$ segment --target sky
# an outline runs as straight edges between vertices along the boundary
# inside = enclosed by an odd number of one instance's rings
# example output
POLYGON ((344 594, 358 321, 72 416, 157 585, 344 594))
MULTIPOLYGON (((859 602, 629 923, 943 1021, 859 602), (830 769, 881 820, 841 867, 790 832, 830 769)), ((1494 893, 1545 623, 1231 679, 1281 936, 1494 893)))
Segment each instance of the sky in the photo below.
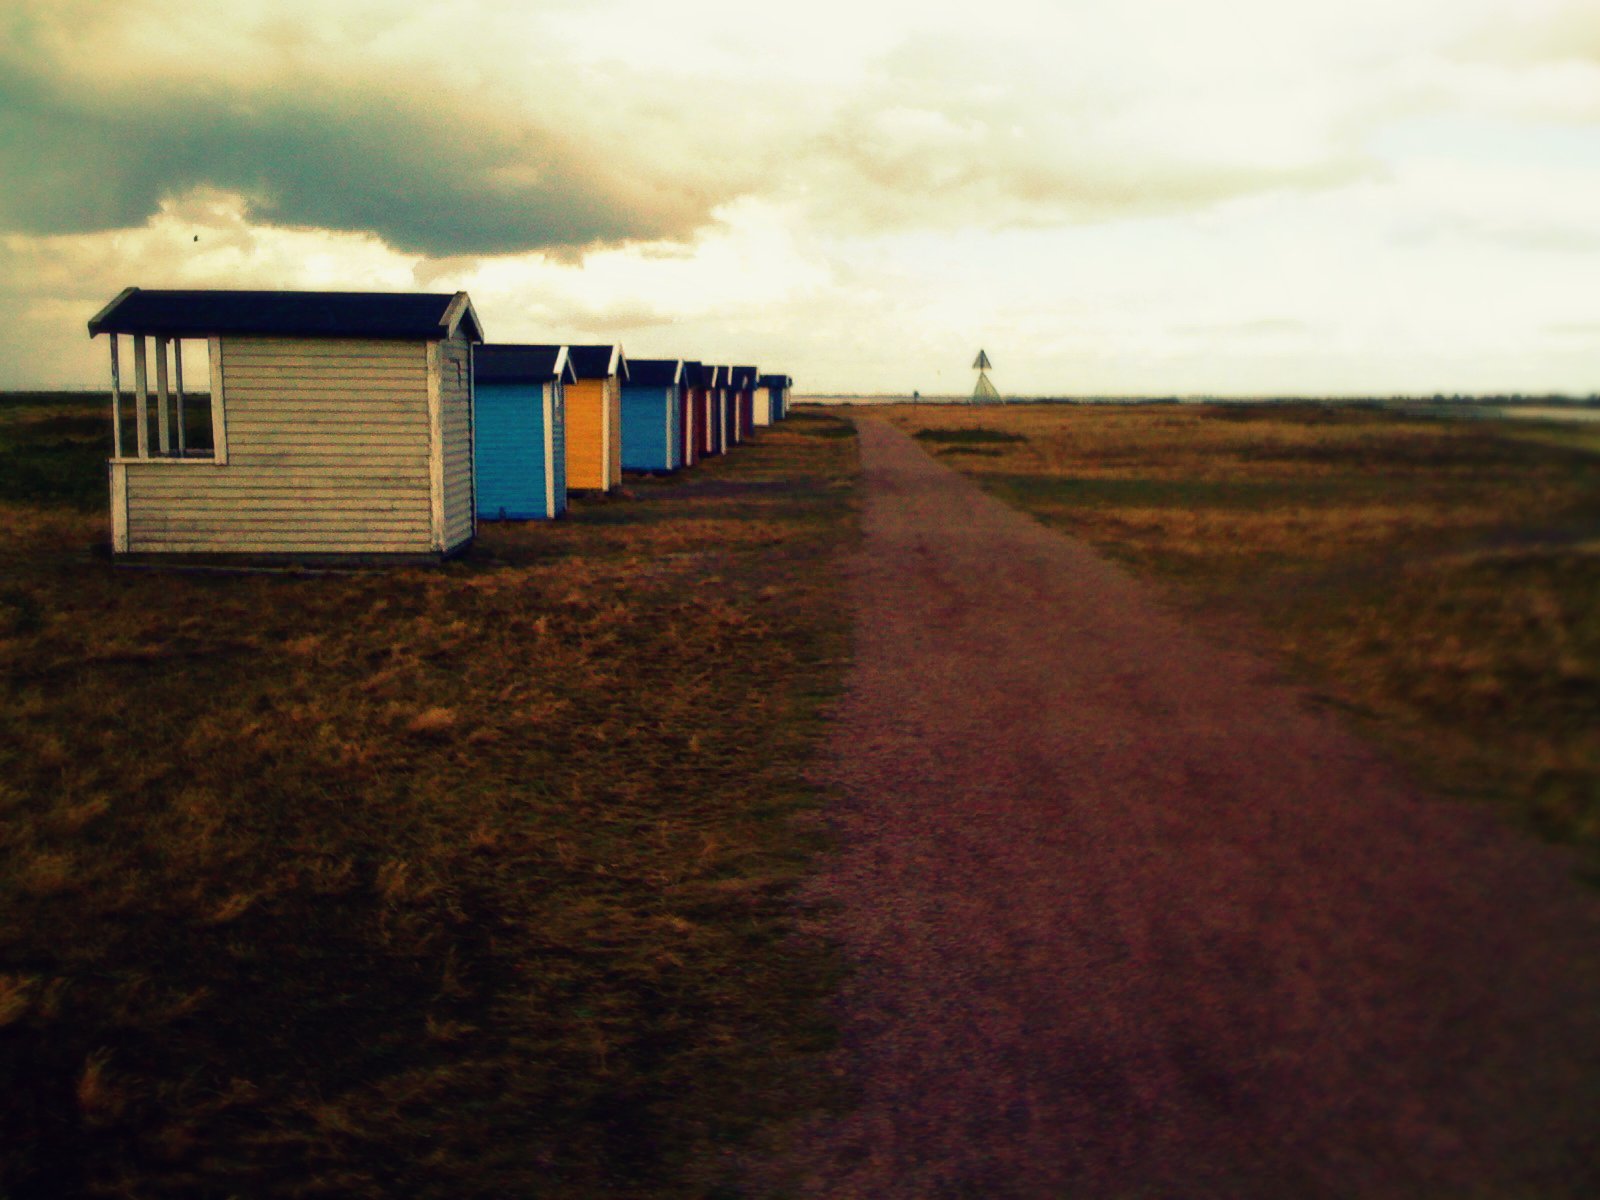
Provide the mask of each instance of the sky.
POLYGON ((805 5, 660 0, 0 0, 0 387, 98 387, 107 376, 104 342, 90 343, 85 322, 123 287, 468 291, 492 342, 621 342, 629 355, 748 363, 794 376, 798 394, 970 392, 981 346, 1005 395, 1352 395, 1600 392, 1600 7, 1587 0, 809 0, 805 5))

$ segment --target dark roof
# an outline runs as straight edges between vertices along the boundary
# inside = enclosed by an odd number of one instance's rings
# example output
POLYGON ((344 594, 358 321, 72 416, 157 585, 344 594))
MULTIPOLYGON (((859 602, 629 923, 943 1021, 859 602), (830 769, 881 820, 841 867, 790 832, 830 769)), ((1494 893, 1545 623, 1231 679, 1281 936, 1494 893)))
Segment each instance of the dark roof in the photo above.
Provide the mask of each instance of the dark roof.
POLYGON ((628 362, 628 382, 633 385, 653 387, 667 387, 677 384, 682 377, 683 360, 673 359, 635 359, 628 362))
POLYGON ((732 374, 732 382, 730 386, 740 390, 749 389, 755 386, 758 371, 755 366, 736 366, 731 368, 732 374))
POLYGON ((480 383, 548 382, 559 375, 568 382, 576 379, 566 347, 557 345, 528 345, 487 344, 478 346, 474 352, 474 379, 480 383))
POLYGON ((792 379, 785 375, 768 374, 759 376, 758 387, 775 387, 788 388, 792 386, 792 379))
POLYGON ((697 360, 684 360, 683 382, 685 387, 695 387, 700 386, 703 372, 703 365, 697 360))
POLYGON ((569 352, 579 379, 602 379, 619 373, 625 381, 629 378, 628 364, 619 344, 569 346, 569 352))
POLYGON ((329 337, 435 340, 447 337, 457 330, 472 341, 483 341, 482 328, 465 291, 452 294, 199 290, 148 290, 129 287, 89 322, 89 333, 138 334, 173 337, 236 336, 329 337))

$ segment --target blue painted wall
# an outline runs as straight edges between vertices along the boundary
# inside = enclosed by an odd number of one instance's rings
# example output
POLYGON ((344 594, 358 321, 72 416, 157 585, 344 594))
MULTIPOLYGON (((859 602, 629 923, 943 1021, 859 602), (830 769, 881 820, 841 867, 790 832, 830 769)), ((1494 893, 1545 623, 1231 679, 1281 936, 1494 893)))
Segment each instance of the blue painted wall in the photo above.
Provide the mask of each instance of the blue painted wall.
MULTIPOLYGON (((545 385, 537 383, 479 383, 476 387, 476 446, 477 510, 480 520, 552 518, 565 508, 565 481, 558 473, 554 507, 547 498, 545 430, 546 416, 545 385)), ((564 442, 559 439, 555 462, 564 464, 564 442)), ((552 434, 560 434, 563 422, 553 421, 552 434)))
POLYGON ((622 389, 622 456, 624 470, 661 471, 676 469, 679 465, 677 448, 680 429, 675 419, 678 388, 624 385, 622 389))

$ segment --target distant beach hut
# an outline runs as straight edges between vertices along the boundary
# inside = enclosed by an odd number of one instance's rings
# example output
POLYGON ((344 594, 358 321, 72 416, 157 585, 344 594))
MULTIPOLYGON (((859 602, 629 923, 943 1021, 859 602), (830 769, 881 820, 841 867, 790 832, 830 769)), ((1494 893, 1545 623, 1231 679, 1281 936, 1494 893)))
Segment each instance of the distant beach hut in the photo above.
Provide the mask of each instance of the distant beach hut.
POLYGON ((681 466, 682 413, 684 364, 681 359, 635 359, 628 363, 628 379, 621 390, 623 469, 639 471, 671 471, 681 466))
POLYGON ((737 406, 737 393, 735 388, 734 371, 733 366, 722 366, 720 375, 722 398, 721 410, 723 425, 724 452, 730 451, 739 444, 737 406))
POLYGON ((707 454, 720 455, 726 453, 729 447, 727 438, 728 410, 728 388, 729 368, 720 364, 706 367, 706 376, 708 419, 707 454))
POLYGON ((621 387, 627 378, 628 365, 620 345, 569 346, 569 355, 578 381, 566 388, 567 480, 569 489, 605 492, 620 484, 622 465, 621 387))
POLYGON ((565 390, 577 379, 565 345, 495 345, 478 346, 474 355, 476 504, 479 519, 552 519, 567 510, 565 424, 565 390))
POLYGON ((720 370, 715 364, 702 364, 701 387, 702 397, 701 414, 702 420, 701 437, 702 457, 719 453, 720 406, 718 401, 717 388, 720 370))
POLYGON ((742 442, 750 436, 753 424, 754 398, 759 370, 753 366, 736 366, 731 369, 730 389, 732 413, 732 435, 735 442, 742 442))
POLYGON ((705 389, 702 378, 704 371, 703 365, 696 360, 684 361, 682 380, 682 405, 680 427, 680 461, 685 466, 694 465, 704 454, 701 444, 704 422, 705 389))
POLYGON ((754 396, 753 423, 757 427, 770 425, 782 420, 785 414, 787 393, 793 381, 785 375, 768 374, 759 376, 754 396))
POLYGON ((89 335, 109 334, 114 452, 110 464, 112 540, 118 554, 183 555, 386 555, 436 558, 464 548, 475 532, 471 350, 484 336, 467 294, 175 291, 128 288, 89 321, 89 335), (206 402, 184 392, 185 344, 193 380, 199 355, 208 367, 206 402), (122 382, 126 339, 130 337, 134 380, 132 430, 126 428, 122 382), (151 343, 156 351, 154 405, 149 385, 151 343))

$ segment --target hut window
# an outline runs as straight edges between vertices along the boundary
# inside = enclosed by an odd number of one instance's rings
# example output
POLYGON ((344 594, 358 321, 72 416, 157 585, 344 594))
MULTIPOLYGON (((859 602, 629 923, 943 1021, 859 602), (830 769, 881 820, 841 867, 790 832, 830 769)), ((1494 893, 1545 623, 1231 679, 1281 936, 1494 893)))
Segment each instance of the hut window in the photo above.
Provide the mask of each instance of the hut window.
POLYGON ((216 444, 211 382, 210 346, 206 340, 114 335, 110 339, 114 452, 116 458, 214 460, 216 444))

